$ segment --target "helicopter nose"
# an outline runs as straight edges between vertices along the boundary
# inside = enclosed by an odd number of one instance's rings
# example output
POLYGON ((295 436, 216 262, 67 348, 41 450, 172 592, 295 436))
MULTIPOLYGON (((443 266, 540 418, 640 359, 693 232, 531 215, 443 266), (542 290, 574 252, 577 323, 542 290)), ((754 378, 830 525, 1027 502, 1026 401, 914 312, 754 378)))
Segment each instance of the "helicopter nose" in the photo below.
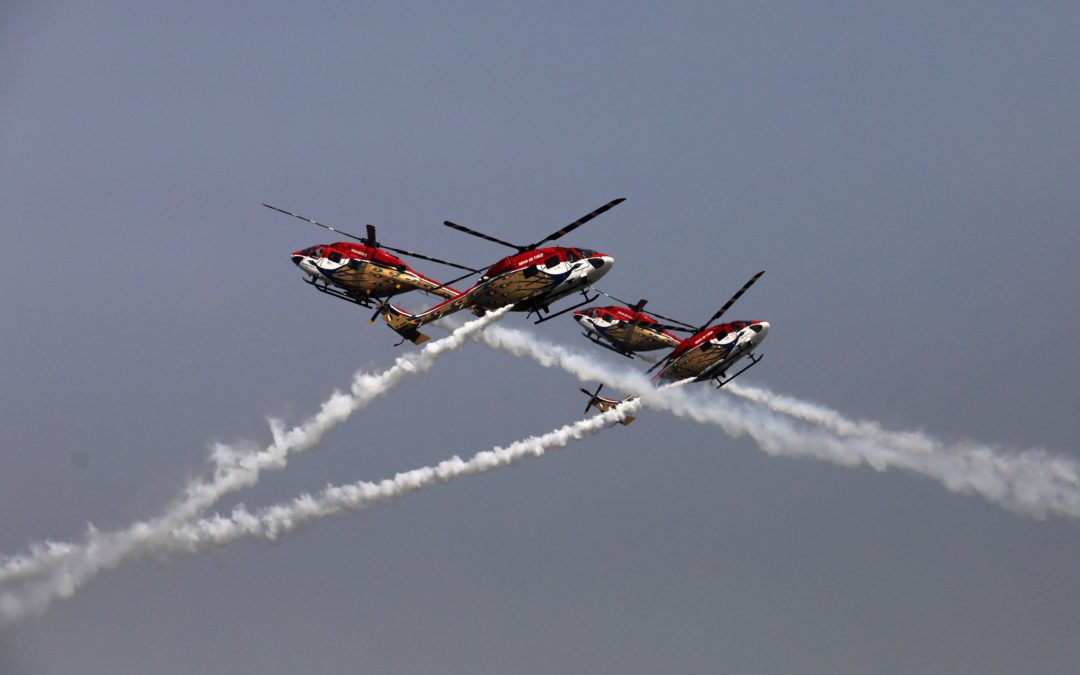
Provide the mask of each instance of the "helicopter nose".
POLYGON ((756 344, 762 342, 769 331, 770 327, 770 323, 762 321, 749 326, 756 334, 752 337, 756 344))
POLYGON ((595 269, 600 270, 613 265, 614 261, 613 257, 604 255, 598 255, 588 259, 589 264, 595 269))
POLYGON ((291 260, 295 265, 299 266, 302 261, 304 256, 297 254, 291 254, 291 260))
POLYGON ((589 258, 588 261, 592 268, 587 273, 587 278, 591 281, 596 281, 607 273, 612 267, 614 263, 614 257, 603 255, 596 255, 589 258))

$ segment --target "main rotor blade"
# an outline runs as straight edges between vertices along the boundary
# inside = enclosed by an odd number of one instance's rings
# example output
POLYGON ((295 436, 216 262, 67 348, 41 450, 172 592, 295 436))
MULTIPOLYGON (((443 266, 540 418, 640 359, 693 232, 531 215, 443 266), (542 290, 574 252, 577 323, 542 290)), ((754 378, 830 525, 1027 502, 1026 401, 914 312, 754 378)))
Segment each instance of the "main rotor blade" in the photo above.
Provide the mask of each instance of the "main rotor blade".
POLYGON ((593 286, 591 290, 592 290, 601 294, 615 301, 628 307, 631 307, 630 303, 623 300, 605 292, 593 286))
POLYGON ((477 273, 481 271, 476 269, 440 259, 422 254, 406 250, 383 245, 379 244, 380 248, 400 254, 437 263, 467 271, 471 273, 477 273))
MULTIPOLYGON (((639 305, 644 307, 645 300, 643 299, 632 305, 626 301, 593 287, 592 290, 605 296, 610 298, 636 312, 640 312, 639 305)), ((631 322, 636 325, 642 322, 639 321, 631 322)))
POLYGON ((367 244, 370 242, 366 239, 352 234, 324 224, 314 220, 288 211, 265 203, 262 203, 263 206, 304 221, 317 226, 337 233, 367 244))
POLYGON ((524 248, 523 250, 529 250, 534 249, 546 242, 556 240, 614 207, 623 202, 626 198, 617 198, 558 230, 547 237, 539 241, 524 248))
POLYGON ((479 272, 480 271, 473 271, 461 276, 451 280, 441 283, 440 285, 428 290, 427 292, 433 292, 449 286, 459 281, 461 281, 479 272))
MULTIPOLYGON (((647 314, 652 317, 659 318, 669 322, 683 326, 682 330, 696 330, 696 328, 687 323, 659 314, 650 310, 647 314)), ((603 291, 593 286, 592 290, 610 298, 623 305, 633 309, 634 306, 627 302, 603 291)))
POLYGON ((376 233, 375 226, 370 224, 366 226, 367 237, 360 237, 314 220, 285 210, 263 202, 263 206, 348 237, 375 248, 381 248, 404 255, 426 260, 475 273, 482 271, 476 269, 411 251, 382 245, 376 241, 376 233))
POLYGON ((719 318, 765 273, 764 270, 754 275, 746 284, 735 293, 729 301, 706 322, 698 330, 703 330, 719 318))
POLYGON ((496 243, 521 251, 528 250, 529 247, 522 247, 485 234, 455 223, 451 221, 444 221, 444 225, 449 227, 472 235, 496 243))
MULTIPOLYGON (((655 312, 651 311, 647 314, 651 316, 665 320, 681 326, 680 330, 687 330, 694 331, 696 328, 684 322, 670 318, 655 312)), ((668 328, 675 328, 674 325, 668 328)))
POLYGON ((697 332, 697 329, 688 327, 662 323, 657 323, 652 326, 658 327, 665 330, 674 331, 685 332, 690 333, 697 332))
POLYGON ((670 356, 662 359, 653 364, 650 368, 646 370, 646 374, 650 373, 655 370, 662 365, 668 362, 670 356))

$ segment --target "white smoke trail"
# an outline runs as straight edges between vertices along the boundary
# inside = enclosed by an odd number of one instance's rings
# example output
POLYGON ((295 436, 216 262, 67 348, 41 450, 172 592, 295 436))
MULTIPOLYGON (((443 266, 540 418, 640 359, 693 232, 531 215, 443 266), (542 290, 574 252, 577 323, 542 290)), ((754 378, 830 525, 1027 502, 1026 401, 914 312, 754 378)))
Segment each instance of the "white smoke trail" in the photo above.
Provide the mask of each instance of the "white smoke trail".
POLYGON ((253 514, 241 505, 228 516, 214 516, 176 529, 162 543, 169 551, 195 552, 209 545, 222 545, 243 537, 259 537, 273 540, 309 521, 350 510, 355 510, 439 483, 445 483, 457 478, 512 466, 527 458, 539 458, 551 449, 564 447, 572 442, 593 434, 634 414, 640 407, 639 400, 625 401, 606 412, 561 427, 545 434, 524 439, 507 446, 477 453, 467 460, 454 456, 435 465, 396 474, 393 478, 377 482, 363 481, 348 485, 327 487, 318 496, 302 495, 290 502, 262 509, 253 514))
POLYGON ((282 421, 270 419, 273 442, 263 449, 255 451, 218 443, 213 446, 211 456, 214 467, 211 478, 193 480, 184 489, 180 498, 156 519, 138 522, 123 531, 105 534, 89 526, 85 544, 47 541, 31 545, 28 553, 0 559, 0 583, 16 581, 46 573, 63 561, 92 547, 96 539, 109 538, 116 547, 120 541, 133 541, 145 531, 165 530, 196 517, 226 494, 255 484, 263 470, 280 470, 286 466, 289 455, 306 451, 318 445, 326 433, 409 377, 426 373, 440 355, 461 348, 469 338, 503 316, 510 308, 504 307, 461 325, 448 336, 428 343, 421 350, 400 355, 392 366, 378 374, 356 372, 349 393, 336 391, 323 403, 319 412, 291 429, 286 430, 282 421))
POLYGON ((29 584, 20 592, 0 594, 0 625, 45 610, 53 599, 69 596, 104 568, 113 567, 129 557, 161 551, 193 551, 245 537, 275 538, 312 519, 355 509, 439 482, 508 465, 596 431, 635 412, 644 405, 702 423, 716 424, 733 437, 748 435, 768 454, 795 457, 811 457, 853 468, 866 464, 880 471, 896 467, 935 479, 954 492, 978 494, 1007 508, 1040 518, 1048 514, 1080 516, 1080 462, 1032 450, 1012 453, 988 446, 972 444, 944 444, 927 437, 885 431, 872 422, 853 422, 824 407, 743 387, 740 395, 763 405, 716 399, 708 390, 653 389, 641 372, 612 368, 572 349, 542 341, 529 333, 495 326, 474 337, 490 347, 529 358, 546 367, 559 367, 585 380, 599 381, 625 390, 641 392, 641 396, 603 414, 538 437, 479 454, 467 461, 455 457, 437 466, 406 472, 386 481, 328 488, 316 498, 307 494, 291 502, 252 513, 241 506, 228 517, 218 516, 193 523, 177 521, 164 528, 145 522, 119 533, 93 533, 85 546, 69 554, 53 568, 53 575, 44 582, 29 584))
POLYGON ((913 431, 898 432, 885 430, 876 422, 864 420, 850 420, 837 411, 820 404, 814 403, 775 393, 764 388, 732 383, 724 386, 724 391, 765 406, 774 411, 828 429, 840 436, 852 436, 876 438, 893 447, 901 448, 913 452, 934 452, 941 449, 942 444, 921 432, 913 431))
POLYGON ((498 326, 475 338, 491 348, 532 359, 544 367, 559 367, 585 381, 597 381, 642 395, 644 405, 701 423, 717 424, 733 437, 748 435, 768 454, 792 457, 810 457, 850 467, 866 464, 881 472, 894 467, 932 478, 954 492, 979 495, 1010 510, 1038 518, 1051 514, 1080 517, 1080 462, 1070 457, 1054 456, 1040 450, 1011 451, 979 443, 941 443, 922 434, 889 432, 870 422, 852 422, 826 408, 784 397, 762 395, 761 390, 740 389, 741 394, 786 415, 781 417, 760 406, 749 407, 708 395, 711 390, 657 392, 641 374, 624 368, 614 368, 574 350, 542 340, 527 332, 498 326), (811 428, 795 424, 790 416, 816 426, 811 428))
POLYGON ((104 568, 111 568, 128 558, 155 553, 194 553, 211 546, 220 546, 241 538, 262 538, 273 540, 310 521, 348 511, 353 511, 440 483, 445 483, 457 478, 512 466, 524 459, 542 457, 549 449, 565 447, 571 442, 593 434, 635 413, 641 407, 638 399, 622 403, 604 413, 566 425, 546 434, 527 438, 507 446, 477 453, 467 460, 454 456, 436 465, 399 473, 392 478, 377 482, 363 481, 347 485, 326 487, 319 495, 304 494, 292 500, 252 512, 240 504, 227 516, 217 515, 191 523, 179 523, 167 528, 140 527, 123 538, 110 534, 95 538, 76 558, 65 561, 49 580, 32 584, 18 592, 0 593, 0 627, 44 611, 55 598, 69 596, 104 568))

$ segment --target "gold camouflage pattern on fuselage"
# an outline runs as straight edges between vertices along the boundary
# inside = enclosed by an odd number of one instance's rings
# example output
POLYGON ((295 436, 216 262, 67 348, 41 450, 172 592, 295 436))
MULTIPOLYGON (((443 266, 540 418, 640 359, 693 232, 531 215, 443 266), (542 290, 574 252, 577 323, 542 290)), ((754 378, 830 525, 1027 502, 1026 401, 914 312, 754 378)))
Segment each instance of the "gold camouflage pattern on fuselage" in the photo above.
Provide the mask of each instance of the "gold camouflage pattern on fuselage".
POLYGON ((384 298, 414 290, 427 291, 435 295, 446 298, 456 297, 456 293, 446 288, 439 288, 437 284, 422 278, 408 270, 403 271, 368 261, 354 259, 336 270, 330 278, 331 282, 354 295, 370 298, 384 298))
POLYGON ((480 284, 452 301, 416 316, 410 320, 405 317, 392 316, 388 313, 384 314, 387 323, 396 330, 403 326, 411 326, 415 328, 439 319, 466 307, 479 316, 490 310, 497 309, 509 304, 516 304, 544 293, 558 283, 558 279, 533 267, 512 271, 480 284))
POLYGON ((647 324, 637 324, 621 320, 618 324, 604 330, 602 334, 617 346, 628 351, 646 351, 676 347, 680 342, 677 338, 664 334, 658 329, 652 328, 647 324))
MULTIPOLYGON (((544 295, 559 283, 559 279, 535 267, 531 267, 512 271, 494 278, 475 289, 473 293, 472 310, 479 314, 511 304, 516 305, 544 295)), ((515 309, 524 309, 524 307, 515 307, 515 309)))
POLYGON ((690 377, 697 377, 714 365, 723 361, 729 357, 730 353, 726 348, 708 341, 699 346, 694 348, 678 357, 664 372, 663 376, 668 379, 679 380, 690 377))

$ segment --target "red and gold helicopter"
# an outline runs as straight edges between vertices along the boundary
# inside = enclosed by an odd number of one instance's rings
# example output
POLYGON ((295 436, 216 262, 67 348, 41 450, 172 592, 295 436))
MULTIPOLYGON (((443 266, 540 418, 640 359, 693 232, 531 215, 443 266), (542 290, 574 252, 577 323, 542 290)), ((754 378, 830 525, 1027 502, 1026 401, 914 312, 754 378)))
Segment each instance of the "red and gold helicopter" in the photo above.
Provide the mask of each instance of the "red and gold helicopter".
POLYGON ((367 307, 374 307, 388 298, 415 290, 446 298, 457 298, 461 293, 418 272, 388 251, 441 264, 475 273, 479 270, 411 251, 390 247, 377 241, 375 226, 367 224, 366 237, 359 237, 305 217, 268 204, 262 204, 269 208, 355 240, 360 243, 344 242, 313 246, 291 253, 291 261, 305 274, 305 280, 320 292, 367 307))
POLYGON ((583 335, 598 345, 632 359, 635 353, 677 347, 682 340, 668 331, 694 332, 694 327, 658 314, 651 316, 642 311, 648 300, 642 299, 632 305, 598 289, 592 289, 624 305, 616 306, 592 307, 575 312, 573 316, 583 330, 583 335), (666 320, 672 323, 659 323, 653 316, 666 320))
POLYGON ((696 381, 715 381, 720 388, 759 362, 763 356, 753 354, 769 331, 770 323, 763 321, 735 321, 709 326, 725 313, 765 272, 761 271, 756 274, 741 288, 702 326, 687 330, 688 324, 681 322, 677 325, 661 324, 640 312, 643 301, 635 304, 629 311, 620 307, 592 308, 576 314, 575 318, 586 329, 586 336, 601 345, 625 355, 665 346, 674 346, 673 350, 663 359, 652 366, 647 372, 660 368, 654 379, 676 381, 690 378, 696 381), (728 370, 745 356, 750 360, 749 364, 728 377, 728 370), (693 333, 690 337, 679 340, 665 331, 680 330, 693 333))
MULTIPOLYGON (((595 301, 599 296, 588 296, 588 288, 612 268, 614 261, 613 257, 588 249, 567 247, 539 247, 544 243, 556 240, 626 200, 620 198, 611 201, 535 243, 519 246, 448 221, 443 222, 446 226, 517 250, 516 254, 505 257, 489 267, 473 287, 425 311, 415 314, 408 313, 386 302, 380 308, 384 319, 391 328, 405 339, 419 345, 429 338, 418 330, 421 326, 466 308, 478 315, 508 305, 515 311, 523 311, 539 316, 537 324, 595 301), (581 303, 549 315, 550 304, 566 296, 580 291, 585 298, 581 303)), ((470 274, 447 283, 459 281, 470 274)))

